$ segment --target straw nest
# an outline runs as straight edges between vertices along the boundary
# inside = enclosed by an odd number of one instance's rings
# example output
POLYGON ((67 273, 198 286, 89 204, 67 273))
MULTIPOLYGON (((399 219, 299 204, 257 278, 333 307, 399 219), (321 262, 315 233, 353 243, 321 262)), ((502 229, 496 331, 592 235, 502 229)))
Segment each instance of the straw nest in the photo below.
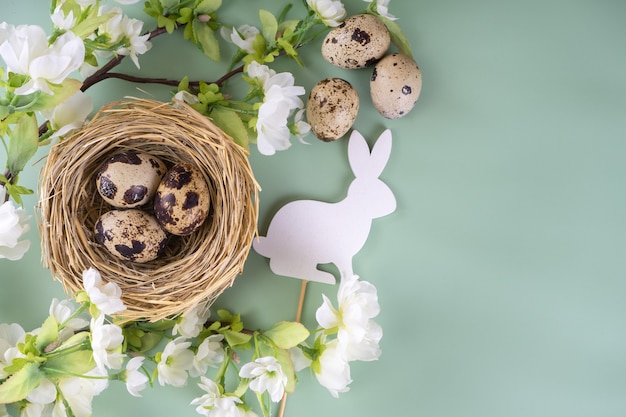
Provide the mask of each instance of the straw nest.
POLYGON ((88 124, 74 134, 52 147, 42 172, 40 196, 40 228, 42 239, 43 262, 62 283, 67 293, 83 290, 82 272, 91 267, 99 271, 105 281, 114 282, 122 288, 122 299, 128 308, 122 315, 124 319, 156 320, 181 314, 200 303, 210 303, 241 274, 253 239, 257 232, 258 202, 258 186, 248 161, 248 153, 204 116, 182 103, 171 104, 149 100, 130 99, 104 106, 88 124), (189 236, 170 238, 165 254, 157 260, 142 264, 116 259, 94 240, 94 227, 99 216, 110 209, 97 192, 95 178, 99 167, 113 154, 122 151, 140 151, 159 157, 169 165, 181 162, 192 163, 203 172, 211 193, 211 213, 201 228, 189 236))

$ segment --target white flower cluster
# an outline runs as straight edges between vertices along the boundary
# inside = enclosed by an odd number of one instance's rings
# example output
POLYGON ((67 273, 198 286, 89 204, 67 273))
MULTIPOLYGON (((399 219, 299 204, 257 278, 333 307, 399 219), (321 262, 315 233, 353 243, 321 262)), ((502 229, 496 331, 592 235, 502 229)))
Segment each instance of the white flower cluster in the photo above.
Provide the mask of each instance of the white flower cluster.
POLYGON ((338 307, 336 309, 326 295, 323 295, 323 303, 316 313, 317 320, 323 331, 318 334, 318 339, 323 346, 321 354, 317 360, 312 366, 321 385, 325 386, 335 398, 340 393, 348 391, 351 381, 349 361, 370 361, 377 360, 381 353, 379 342, 382 337, 382 328, 372 319, 378 315, 380 310, 376 288, 369 282, 361 281, 357 275, 342 277, 337 297, 338 307), (337 338, 327 342, 327 331, 336 329, 337 338))

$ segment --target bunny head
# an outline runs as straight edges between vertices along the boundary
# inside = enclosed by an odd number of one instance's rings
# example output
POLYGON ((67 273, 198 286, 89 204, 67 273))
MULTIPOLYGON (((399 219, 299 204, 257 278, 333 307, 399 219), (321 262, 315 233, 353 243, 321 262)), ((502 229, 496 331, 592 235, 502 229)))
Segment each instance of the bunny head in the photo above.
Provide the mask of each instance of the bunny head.
POLYGON ((348 198, 359 202, 363 214, 372 218, 378 218, 392 213, 396 207, 396 201, 392 191, 379 177, 387 163, 391 153, 392 135, 388 128, 378 138, 371 151, 364 137, 356 130, 352 132, 348 146, 348 155, 350 166, 355 177, 348 190, 348 198))

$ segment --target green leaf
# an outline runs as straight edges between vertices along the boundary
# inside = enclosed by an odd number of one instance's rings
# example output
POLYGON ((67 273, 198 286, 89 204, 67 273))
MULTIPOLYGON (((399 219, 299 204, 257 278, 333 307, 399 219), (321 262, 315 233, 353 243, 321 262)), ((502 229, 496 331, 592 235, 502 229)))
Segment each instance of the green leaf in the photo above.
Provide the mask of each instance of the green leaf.
POLYGON ((52 95, 46 94, 41 94, 34 104, 28 108, 30 111, 37 112, 54 108, 68 99, 81 89, 82 82, 76 79, 69 78, 64 80, 62 84, 50 84, 49 87, 53 93, 52 95))
POLYGON ((37 121, 35 115, 31 115, 23 114, 19 119, 14 129, 9 131, 9 142, 7 162, 7 167, 11 173, 16 174, 22 171, 27 163, 36 153, 38 146, 38 130, 37 121))
POLYGON ((413 57, 410 44, 407 38, 398 24, 391 20, 383 16, 378 16, 385 25, 390 33, 391 39, 394 44, 402 53, 412 58, 413 57))
POLYGON ((287 383, 284 390, 288 393, 294 392, 297 382, 295 370, 290 354, 287 350, 278 350, 275 356, 278 361, 279 362, 284 373, 287 377, 287 383))
POLYGON ((85 38, 91 34, 100 26, 116 15, 115 13, 110 13, 97 16, 91 16, 87 19, 84 20, 74 27, 70 30, 77 36, 81 38, 85 38))
POLYGON ((0 404, 8 404, 23 400, 34 389, 38 386, 43 377, 43 375, 39 369, 38 363, 28 363, 18 371, 8 378, 5 382, 0 385, 0 404))
POLYGON ((298 345, 309 337, 310 333, 302 323, 294 322, 282 321, 275 324, 266 331, 262 333, 274 342, 275 345, 281 349, 289 349, 298 345))
POLYGON ((4 119, 10 112, 10 110, 8 106, 1 106, 0 104, 0 120, 4 119))
POLYGON ((200 22, 197 18, 192 21, 193 34, 197 44, 206 56, 217 62, 220 60, 220 48, 218 40, 215 35, 214 32, 207 23, 200 22))
POLYGON ((90 335, 90 332, 84 331, 83 331, 73 335, 64 342, 61 344, 60 349, 69 347, 80 344, 81 343, 90 335))
POLYGON ((71 353, 50 358, 42 365, 42 369, 46 372, 50 373, 73 374, 84 374, 92 370, 95 366, 91 350, 80 350, 71 353))
POLYGON ((45 347, 51 343, 57 340, 58 336, 58 324, 54 316, 50 315, 44 322, 39 332, 36 337, 36 346, 39 351, 43 352, 45 347))
POLYGON ((219 108, 215 108, 211 111, 210 116, 215 124, 219 127, 239 145, 248 150, 248 130, 241 119, 236 112, 228 109, 219 108))
POLYGON ((230 346, 234 348, 243 346, 247 344, 252 339, 252 335, 247 334, 227 329, 219 331, 219 333, 223 334, 225 339, 230 346))
POLYGON ((195 11, 196 15, 203 14, 209 14, 214 12, 222 6, 222 0, 200 0, 195 7, 195 11))
POLYGON ((152 333, 148 332, 143 335, 140 339, 141 341, 141 345, 139 351, 142 352, 146 352, 156 347, 163 338, 162 334, 152 333))
POLYGON ((259 15, 262 28, 262 32, 263 36, 267 42, 273 42, 276 40, 276 36, 278 29, 278 23, 274 15, 268 11, 263 9, 259 9, 259 15))
POLYGON ((161 15, 160 14, 157 18, 157 25, 160 27, 165 27, 167 32, 170 34, 173 33, 176 27, 176 23, 175 20, 173 20, 161 15))

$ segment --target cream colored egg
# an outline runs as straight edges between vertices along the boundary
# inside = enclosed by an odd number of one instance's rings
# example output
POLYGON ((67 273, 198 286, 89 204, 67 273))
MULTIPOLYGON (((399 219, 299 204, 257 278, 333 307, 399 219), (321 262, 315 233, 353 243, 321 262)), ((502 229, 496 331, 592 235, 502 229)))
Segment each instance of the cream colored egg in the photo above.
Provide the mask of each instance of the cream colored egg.
POLYGON ((328 62, 340 68, 353 69, 363 68, 372 65, 385 55, 390 45, 391 39, 389 32, 383 22, 375 16, 370 14, 359 14, 348 18, 339 26, 329 31, 322 44, 321 51, 322 57, 328 62))
POLYGON ((155 217, 142 210, 135 209, 127 210, 112 210, 102 214, 95 226, 95 240, 106 248, 111 254, 120 259, 140 263, 152 261, 161 255, 167 243, 167 235, 158 223, 155 217))
POLYGON ((405 54, 396 53, 387 56, 380 60, 376 65, 371 76, 370 83, 370 91, 372 102, 377 111, 386 118, 391 119, 396 119, 405 116, 414 106, 420 95, 422 84, 422 77, 420 69, 414 60, 405 54))
POLYGON ((154 201, 154 207, 155 215, 160 225, 170 233, 181 236, 189 235, 201 227, 209 215, 210 203, 210 195, 209 188, 200 170, 190 163, 179 163, 171 168, 165 175, 158 187, 154 201))
POLYGON ((358 114, 359 106, 359 98, 357 92, 350 83, 340 78, 328 78, 319 82, 311 89, 306 106, 306 113, 307 121, 316 137, 323 141, 332 141, 340 138, 347 133, 354 123, 358 114))
POLYGON ((97 174, 96 179, 97 190, 105 201, 115 207, 122 208, 132 208, 145 205, 152 199, 161 179, 168 169, 161 159, 145 153, 130 151, 114 154, 102 165, 97 174))

